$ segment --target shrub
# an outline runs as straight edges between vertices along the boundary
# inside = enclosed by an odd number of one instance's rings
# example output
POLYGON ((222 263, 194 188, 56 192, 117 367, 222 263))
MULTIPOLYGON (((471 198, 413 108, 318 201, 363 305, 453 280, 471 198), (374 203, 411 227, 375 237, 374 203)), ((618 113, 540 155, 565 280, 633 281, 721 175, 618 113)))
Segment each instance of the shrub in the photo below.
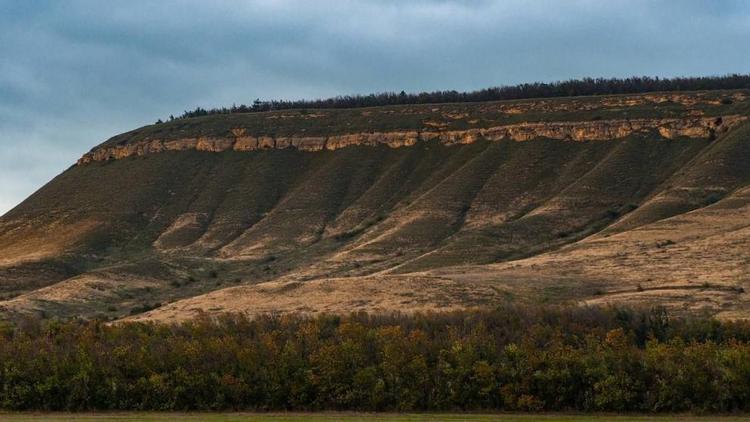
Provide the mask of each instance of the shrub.
MULTIPOLYGON (((24 320, 15 325, 0 325, 0 407, 4 410, 173 410, 264 410, 441 411, 461 409, 465 411, 694 412, 750 412, 750 322, 673 316, 661 309, 643 310, 611 308, 508 306, 492 310, 408 315, 290 316, 268 315, 251 318, 242 315, 206 316, 180 324, 125 323, 108 325, 103 321, 60 321, 24 320)), ((156 303, 139 309, 139 313, 160 305, 156 303)))

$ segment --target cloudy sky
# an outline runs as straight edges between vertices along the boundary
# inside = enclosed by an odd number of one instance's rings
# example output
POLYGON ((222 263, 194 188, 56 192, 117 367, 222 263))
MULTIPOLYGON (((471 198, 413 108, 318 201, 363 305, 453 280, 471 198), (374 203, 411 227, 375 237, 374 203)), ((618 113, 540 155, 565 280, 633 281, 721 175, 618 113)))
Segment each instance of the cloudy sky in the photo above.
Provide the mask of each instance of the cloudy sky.
POLYGON ((451 89, 464 90, 529 81, 548 81, 589 76, 648 76, 707 75, 750 72, 750 1, 585 0, 409 1, 405 0, 311 1, 138 1, 65 0, 53 1, 0 0, 0 215, 71 165, 84 152, 112 135, 200 105, 206 107, 252 102, 254 98, 314 98, 357 93, 451 89))

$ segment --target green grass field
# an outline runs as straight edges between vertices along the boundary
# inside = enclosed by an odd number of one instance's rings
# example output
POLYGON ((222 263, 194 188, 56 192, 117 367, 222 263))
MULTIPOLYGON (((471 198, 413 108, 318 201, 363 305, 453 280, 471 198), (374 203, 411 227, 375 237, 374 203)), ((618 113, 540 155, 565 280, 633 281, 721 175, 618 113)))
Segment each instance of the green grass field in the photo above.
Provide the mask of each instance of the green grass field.
POLYGON ((220 414, 191 413, 187 414, 173 413, 126 413, 92 414, 42 413, 0 413, 0 421, 20 422, 33 421, 75 421, 98 422, 143 421, 150 422, 195 421, 218 422, 303 422, 358 421, 411 422, 434 421, 476 422, 493 421, 510 422, 533 421, 560 422, 602 422, 615 421, 619 422, 636 421, 653 422, 672 421, 676 422, 705 421, 750 421, 750 416, 697 416, 681 415, 659 416, 569 415, 514 415, 510 414, 490 415, 430 414, 358 414, 354 413, 312 414, 299 413, 293 414, 244 414, 240 413, 220 414))

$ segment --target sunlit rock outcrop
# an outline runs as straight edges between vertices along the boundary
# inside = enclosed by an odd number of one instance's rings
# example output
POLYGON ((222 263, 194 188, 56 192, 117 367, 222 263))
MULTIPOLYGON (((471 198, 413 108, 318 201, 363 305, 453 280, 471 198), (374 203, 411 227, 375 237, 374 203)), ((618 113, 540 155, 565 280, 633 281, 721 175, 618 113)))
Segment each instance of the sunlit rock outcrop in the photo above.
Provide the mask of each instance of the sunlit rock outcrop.
POLYGON ((166 140, 158 139, 142 140, 114 146, 100 147, 84 155, 77 163, 81 165, 96 161, 104 161, 167 151, 179 151, 192 150, 212 152, 294 148, 303 151, 335 150, 352 146, 376 146, 383 145, 393 148, 408 147, 420 142, 438 142, 444 145, 470 144, 482 139, 493 141, 509 140, 522 142, 541 138, 576 141, 595 141, 619 139, 640 132, 657 131, 663 138, 672 139, 683 137, 694 138, 708 138, 728 130, 748 118, 739 114, 719 117, 697 117, 662 119, 635 119, 553 122, 534 122, 461 130, 441 130, 431 129, 422 131, 410 130, 403 131, 341 134, 324 137, 298 136, 254 136, 242 128, 233 128, 229 137, 203 137, 166 140))

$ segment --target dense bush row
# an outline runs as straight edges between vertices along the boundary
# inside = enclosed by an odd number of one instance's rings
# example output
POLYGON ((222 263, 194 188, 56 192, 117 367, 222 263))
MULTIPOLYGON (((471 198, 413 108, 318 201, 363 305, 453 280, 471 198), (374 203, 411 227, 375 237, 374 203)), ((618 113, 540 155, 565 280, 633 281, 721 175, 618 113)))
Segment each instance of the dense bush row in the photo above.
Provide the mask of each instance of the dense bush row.
POLYGON ((310 100, 275 100, 267 101, 255 100, 252 104, 209 109, 198 107, 193 110, 184 112, 178 119, 217 114, 260 112, 274 110, 314 108, 350 108, 392 105, 507 100, 535 98, 638 93, 665 91, 682 91, 750 88, 750 75, 732 75, 709 77, 684 77, 665 79, 656 77, 604 78, 588 78, 547 83, 528 83, 511 86, 494 87, 471 92, 443 91, 425 92, 413 94, 388 92, 380 94, 340 96, 326 99, 310 100))
POLYGON ((491 311, 411 316, 281 317, 202 319, 176 326, 132 324, 110 326, 97 322, 26 322, 0 329, 0 406, 4 409, 75 410, 137 409, 176 410, 198 409, 307 410, 501 410, 650 411, 750 411, 750 324, 673 318, 660 311, 640 312, 610 309, 537 309, 513 307, 491 311))

